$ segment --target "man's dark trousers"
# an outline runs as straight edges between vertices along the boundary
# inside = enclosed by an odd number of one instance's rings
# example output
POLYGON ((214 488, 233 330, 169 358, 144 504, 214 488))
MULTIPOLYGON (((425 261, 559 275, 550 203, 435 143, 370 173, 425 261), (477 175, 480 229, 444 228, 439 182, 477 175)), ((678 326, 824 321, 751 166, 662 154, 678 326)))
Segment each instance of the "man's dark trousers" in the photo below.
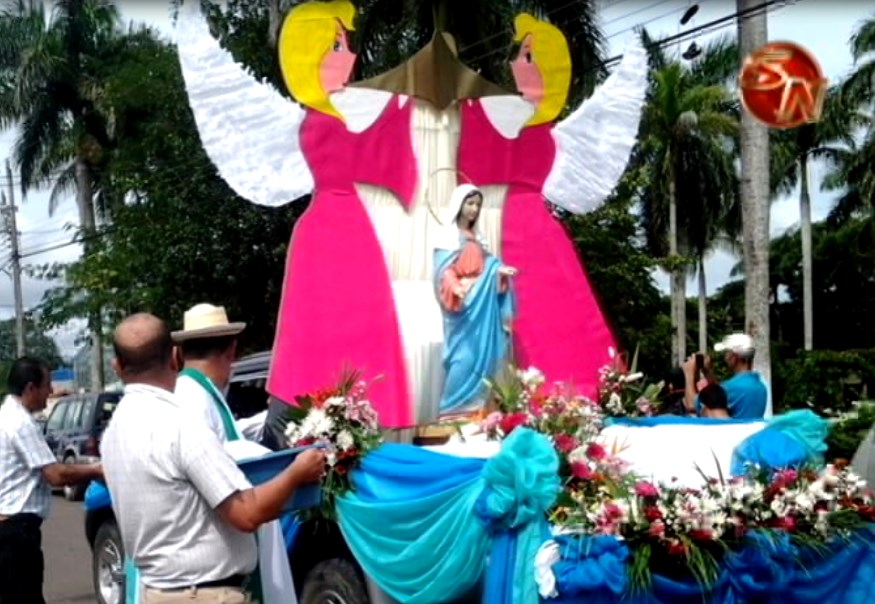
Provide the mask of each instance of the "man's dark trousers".
POLYGON ((41 546, 41 530, 42 518, 33 514, 16 514, 0 521, 0 604, 45 604, 42 592, 44 562, 41 546))

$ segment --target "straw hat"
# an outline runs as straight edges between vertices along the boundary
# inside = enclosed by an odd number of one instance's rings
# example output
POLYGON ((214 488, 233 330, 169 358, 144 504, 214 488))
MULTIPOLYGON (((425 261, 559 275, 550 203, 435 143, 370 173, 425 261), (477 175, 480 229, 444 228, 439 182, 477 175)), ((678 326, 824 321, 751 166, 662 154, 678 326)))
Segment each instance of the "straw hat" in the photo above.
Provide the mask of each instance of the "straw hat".
POLYGON ((755 349, 752 338, 746 334, 742 333, 735 333, 727 336, 720 342, 714 346, 715 351, 720 352, 730 352, 742 356, 748 356, 753 353, 755 349))
POLYGON ((184 313, 184 321, 183 330, 172 332, 173 341, 180 342, 195 339, 209 338, 236 335, 245 329, 247 323, 239 322, 229 323, 224 307, 207 304, 197 304, 184 313))

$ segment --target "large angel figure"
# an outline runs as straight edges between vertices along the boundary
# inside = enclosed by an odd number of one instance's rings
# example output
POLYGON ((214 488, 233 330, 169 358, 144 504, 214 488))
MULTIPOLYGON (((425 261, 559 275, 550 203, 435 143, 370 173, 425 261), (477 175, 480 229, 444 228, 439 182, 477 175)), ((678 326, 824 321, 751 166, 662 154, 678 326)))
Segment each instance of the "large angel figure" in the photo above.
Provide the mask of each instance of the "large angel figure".
POLYGON ((506 263, 520 270, 516 278, 517 318, 514 327, 514 354, 517 365, 539 367, 550 380, 573 383, 586 394, 595 395, 599 369, 610 361, 609 352, 615 341, 572 242, 560 221, 553 216, 544 199, 576 214, 597 208, 614 188, 624 170, 636 138, 647 81, 647 56, 640 44, 627 50, 620 65, 591 97, 559 124, 552 123, 565 106, 571 77, 571 60, 567 42, 558 28, 523 13, 515 19, 515 38, 521 49, 510 65, 520 96, 488 97, 464 103, 461 109, 461 138, 458 163, 460 172, 477 185, 508 184, 508 191, 503 213, 501 253, 506 263))
POLYGON ((411 136, 411 104, 403 97, 380 91, 346 87, 356 56, 350 51, 347 34, 353 29, 355 7, 347 0, 298 4, 286 17, 279 39, 280 63, 286 85, 301 107, 250 76, 212 37, 197 8, 184 8, 178 25, 180 58, 189 98, 204 147, 223 178, 241 196, 259 205, 279 206, 313 192, 312 203, 296 225, 289 245, 284 286, 267 389, 275 397, 292 404, 297 396, 326 387, 336 381, 344 365, 362 371, 367 378, 377 378, 370 392, 385 427, 411 426, 412 422, 404 357, 388 269, 370 219, 356 191, 355 183, 368 183, 389 189, 407 206, 412 200, 418 177, 411 136))

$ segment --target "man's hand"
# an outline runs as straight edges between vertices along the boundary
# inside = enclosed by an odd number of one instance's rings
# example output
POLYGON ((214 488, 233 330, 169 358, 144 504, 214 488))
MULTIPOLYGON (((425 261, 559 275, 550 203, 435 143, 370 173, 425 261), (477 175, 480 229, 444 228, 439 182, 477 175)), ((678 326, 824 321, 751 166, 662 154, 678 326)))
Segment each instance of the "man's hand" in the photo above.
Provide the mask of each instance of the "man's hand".
POLYGON ((690 380, 695 381, 695 377, 697 369, 696 354, 689 356, 683 365, 683 369, 686 377, 690 380))
POLYGON ((322 450, 313 448, 305 450, 298 455, 292 463, 292 469, 302 484, 307 483, 318 482, 325 474, 325 464, 326 458, 325 454, 322 450))

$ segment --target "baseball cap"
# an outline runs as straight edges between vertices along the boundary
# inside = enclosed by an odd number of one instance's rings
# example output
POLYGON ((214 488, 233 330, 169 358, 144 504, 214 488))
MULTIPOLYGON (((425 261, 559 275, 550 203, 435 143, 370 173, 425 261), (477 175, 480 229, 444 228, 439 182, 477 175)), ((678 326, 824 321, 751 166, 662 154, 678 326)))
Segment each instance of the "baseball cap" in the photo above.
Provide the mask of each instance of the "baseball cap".
POLYGON ((724 337, 722 341, 718 343, 714 346, 715 351, 720 352, 728 351, 743 356, 750 355, 755 350, 752 338, 746 334, 742 333, 735 333, 724 337))

